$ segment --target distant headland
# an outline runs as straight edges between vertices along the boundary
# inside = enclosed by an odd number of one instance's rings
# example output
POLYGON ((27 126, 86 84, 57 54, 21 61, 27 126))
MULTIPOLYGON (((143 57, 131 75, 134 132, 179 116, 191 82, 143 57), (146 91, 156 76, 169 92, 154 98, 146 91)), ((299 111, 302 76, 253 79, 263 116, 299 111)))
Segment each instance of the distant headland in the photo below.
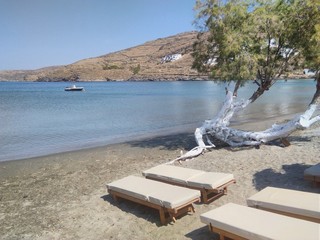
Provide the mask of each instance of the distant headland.
MULTIPOLYGON (((87 81, 166 81, 189 80, 208 80, 208 76, 198 73, 192 66, 193 59, 191 55, 193 50, 193 44, 197 37, 198 32, 192 31, 150 41, 138 46, 96 57, 82 60, 76 62, 68 65, 48 67, 34 70, 20 70, 0 71, 0 81, 20 81, 57 82, 62 81, 66 82, 87 81)), ((302 70, 291 74, 290 78, 306 78, 302 70)))

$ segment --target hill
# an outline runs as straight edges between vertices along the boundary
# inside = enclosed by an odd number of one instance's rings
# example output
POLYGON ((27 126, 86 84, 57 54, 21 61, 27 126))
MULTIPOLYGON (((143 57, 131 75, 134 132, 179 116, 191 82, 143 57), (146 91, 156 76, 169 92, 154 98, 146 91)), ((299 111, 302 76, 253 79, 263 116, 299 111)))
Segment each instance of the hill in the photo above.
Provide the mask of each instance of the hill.
POLYGON ((72 64, 62 66, 42 68, 42 69, 22 71, 0 71, 0 80, 13 80, 36 81, 121 81, 148 80, 152 81, 175 80, 185 80, 206 79, 206 76, 200 76, 197 71, 191 68, 193 59, 191 55, 193 42, 196 40, 197 32, 187 32, 164 38, 160 38, 156 40, 147 42, 141 45, 127 49, 97 57, 81 60, 72 64))

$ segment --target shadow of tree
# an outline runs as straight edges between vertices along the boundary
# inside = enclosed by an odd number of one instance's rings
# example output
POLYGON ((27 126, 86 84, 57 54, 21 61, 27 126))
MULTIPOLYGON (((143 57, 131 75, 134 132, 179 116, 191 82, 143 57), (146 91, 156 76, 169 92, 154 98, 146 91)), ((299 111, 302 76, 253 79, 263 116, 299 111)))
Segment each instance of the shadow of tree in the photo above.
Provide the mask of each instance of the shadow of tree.
POLYGON ((310 142, 312 138, 313 137, 307 136, 292 136, 288 138, 290 140, 288 141, 295 142, 310 142))
POLYGON ((174 150, 180 149, 189 150, 196 146, 195 138, 193 133, 181 133, 177 134, 173 134, 162 136, 158 136, 144 139, 140 140, 132 141, 129 144, 133 147, 153 148, 160 147, 161 149, 174 150))
MULTIPOLYGON (((185 133, 170 134, 159 136, 157 136, 135 140, 128 142, 132 147, 151 148, 159 148, 167 150, 181 150, 188 151, 197 146, 195 139, 194 132, 183 132, 185 133)), ((255 148, 259 149, 259 146, 251 146, 231 147, 226 143, 219 140, 211 137, 211 141, 217 146, 213 149, 217 150, 223 148, 234 152, 246 150, 251 148, 255 148)), ((307 142, 311 141, 311 138, 306 136, 289 136, 288 138, 289 142, 307 142)), ((275 146, 284 147, 280 140, 278 139, 273 141, 266 143, 266 145, 271 145, 275 146)))
MULTIPOLYGON (((170 134, 161 136, 157 136, 136 140, 128 142, 132 147, 151 148, 159 148, 167 150, 181 150, 188 151, 197 146, 195 139, 194 132, 186 132, 184 133, 170 134)), ((212 142, 216 145, 215 150, 223 148, 235 152, 245 150, 252 148, 259 148, 259 146, 249 146, 235 147, 231 147, 227 144, 217 139, 211 138, 212 142)), ((306 142, 311 141, 311 137, 301 136, 289 136, 288 138, 289 142, 306 142)), ((266 143, 266 145, 271 145, 275 146, 284 147, 279 139, 266 143)))
POLYGON ((259 191, 263 189, 268 186, 273 187, 283 188, 297 190, 313 192, 319 192, 320 189, 314 188, 310 182, 304 180, 304 170, 310 167, 310 165, 300 164, 292 164, 288 165, 282 165, 282 171, 277 172, 270 168, 261 171, 254 174, 253 179, 253 183, 256 189, 259 191))
MULTIPOLYGON (((155 148, 160 147, 161 149, 172 150, 183 150, 188 151, 197 146, 195 139, 194 133, 190 133, 182 133, 159 136, 158 136, 147 138, 128 142, 133 147, 151 148, 155 148)), ((216 147, 213 149, 217 149, 226 148, 232 150, 232 148, 227 144, 223 142, 218 140, 213 141, 216 147)), ((244 150, 248 148, 244 147, 243 150, 244 150)), ((242 150, 240 147, 239 150, 242 150)))

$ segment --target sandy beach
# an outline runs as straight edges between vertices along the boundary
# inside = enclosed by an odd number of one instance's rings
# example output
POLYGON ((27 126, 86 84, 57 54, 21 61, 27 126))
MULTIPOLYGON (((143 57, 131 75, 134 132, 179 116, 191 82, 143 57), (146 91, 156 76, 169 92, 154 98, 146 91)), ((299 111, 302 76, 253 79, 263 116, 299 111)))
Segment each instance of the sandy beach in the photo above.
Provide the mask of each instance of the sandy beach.
POLYGON ((229 187, 228 194, 209 204, 195 204, 196 213, 187 215, 177 219, 176 223, 172 223, 161 227, 157 211, 146 207, 125 201, 117 204, 106 191, 106 184, 129 175, 140 176, 142 171, 152 167, 169 161, 179 156, 181 150, 185 151, 195 146, 193 133, 182 133, 178 135, 173 135, 157 137, 102 147, 58 154, 30 159, 4 162, 0 163, 0 233, 1 239, 11 240, 18 239, 166 239, 217 239, 216 235, 209 232, 207 226, 200 222, 199 215, 229 202, 246 205, 246 199, 263 188, 270 186, 320 193, 320 189, 307 182, 303 178, 303 173, 306 168, 319 162, 320 131, 318 125, 310 129, 298 132, 289 137, 292 146, 284 148, 278 143, 263 145, 259 149, 253 148, 232 148, 226 147, 214 149, 195 159, 176 164, 183 167, 211 171, 233 173, 238 182, 229 187))

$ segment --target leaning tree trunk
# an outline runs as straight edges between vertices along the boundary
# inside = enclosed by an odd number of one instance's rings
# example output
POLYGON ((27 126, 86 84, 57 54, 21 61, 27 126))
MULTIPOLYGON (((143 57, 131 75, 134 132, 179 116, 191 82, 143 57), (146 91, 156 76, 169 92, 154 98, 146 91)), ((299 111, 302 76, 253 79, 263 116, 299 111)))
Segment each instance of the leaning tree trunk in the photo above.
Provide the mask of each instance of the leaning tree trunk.
POLYGON ((222 107, 214 119, 205 121, 203 125, 195 130, 195 138, 198 146, 172 161, 177 161, 184 160, 195 157, 203 153, 206 149, 216 147, 209 138, 213 138, 224 142, 233 147, 244 146, 256 146, 278 139, 284 139, 290 135, 293 132, 300 129, 304 129, 309 127, 316 122, 320 120, 320 115, 313 117, 314 112, 316 111, 320 100, 320 73, 317 76, 317 90, 307 110, 301 115, 283 124, 275 124, 270 128, 263 131, 253 132, 240 130, 229 127, 230 121, 235 113, 245 108, 252 102, 262 95, 263 91, 266 90, 260 87, 253 95, 251 98, 245 101, 237 101, 237 94, 227 91, 226 98, 222 107))

